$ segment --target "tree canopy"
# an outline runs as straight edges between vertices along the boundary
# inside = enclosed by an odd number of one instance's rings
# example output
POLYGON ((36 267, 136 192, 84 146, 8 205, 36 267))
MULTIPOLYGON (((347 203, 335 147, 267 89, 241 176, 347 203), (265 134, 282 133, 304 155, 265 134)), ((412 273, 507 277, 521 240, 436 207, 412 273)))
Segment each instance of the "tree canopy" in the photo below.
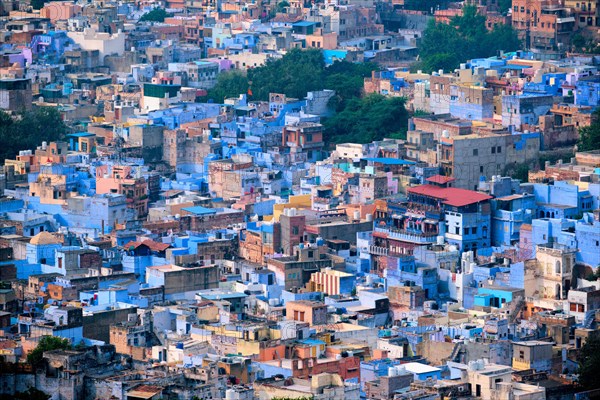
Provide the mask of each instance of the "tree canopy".
POLYGON ((156 8, 141 16, 139 21, 164 22, 165 18, 174 16, 173 15, 173 14, 166 12, 166 10, 162 8, 156 8))
POLYGON ((68 339, 52 336, 45 336, 40 339, 36 348, 31 351, 27 356, 27 362, 35 366, 39 365, 43 358, 43 353, 47 351, 56 350, 67 350, 72 348, 68 339))
POLYGON ((429 72, 439 69, 452 70, 459 67, 460 63, 470 59, 494 56, 498 50, 509 51, 518 50, 521 44, 515 30, 509 25, 497 25, 490 32, 486 27, 486 17, 477 13, 476 7, 468 5, 463 8, 463 15, 452 18, 449 24, 435 22, 435 20, 431 20, 424 32, 419 49, 421 61, 417 63, 416 68, 429 72))
POLYGON ((337 104, 342 104, 350 98, 361 96, 363 88, 364 78, 379 68, 374 63, 353 63, 345 61, 337 61, 326 67, 321 50, 317 49, 302 50, 298 49, 292 49, 280 59, 269 59, 265 65, 250 69, 245 74, 239 71, 232 71, 221 73, 215 87, 208 91, 208 98, 221 103, 224 98, 237 96, 250 90, 252 99, 267 101, 270 93, 282 93, 291 98, 304 98, 307 92, 328 89, 335 90, 337 98, 337 104))
POLYGON ((344 109, 328 119, 324 120, 325 133, 324 138, 326 142, 335 143, 344 142, 367 143, 387 137, 394 138, 405 138, 408 119, 408 113, 404 107, 405 99, 397 97, 387 97, 377 94, 371 94, 362 98, 351 98, 344 109))
POLYGON ((579 366, 579 384, 586 390, 600 389, 600 380, 597 379, 597 373, 600 368, 600 337, 592 335, 587 340, 583 346, 579 350, 577 358, 579 366))
POLYGON ((370 95, 363 98, 364 77, 368 77, 379 68, 373 63, 353 63, 345 61, 337 61, 326 67, 322 51, 318 49, 310 49, 306 50, 292 49, 280 59, 270 59, 265 65, 248 70, 246 76, 242 72, 232 71, 223 73, 219 76, 216 86, 208 92, 208 98, 221 103, 224 98, 237 96, 241 93, 251 93, 251 100, 268 100, 269 93, 282 93, 289 97, 303 99, 309 91, 317 91, 327 89, 334 90, 336 94, 330 101, 330 106, 336 110, 337 114, 324 121, 325 135, 325 142, 332 143, 343 141, 368 142, 386 137, 404 137, 407 123, 407 112, 404 106, 404 100, 399 98, 388 98, 378 95, 370 95))
POLYGON ((47 0, 31 0, 30 4, 31 6, 34 10, 38 10, 44 7, 44 5, 49 1, 47 0))
POLYGON ((231 70, 233 71, 222 72, 218 75, 217 82, 214 88, 208 90, 208 98, 218 103, 222 103, 227 98, 232 97, 236 97, 248 91, 248 80, 245 74, 237 70, 231 70))
POLYGON ((33 150, 44 141, 55 141, 61 139, 65 133, 67 128, 63 121, 59 112, 53 107, 39 107, 29 111, 22 111, 13 116, 4 111, 0 111, 0 143, 4 143, 0 149, 0 160, 3 161, 8 158, 14 158, 17 153, 21 150, 29 149, 33 150))
POLYGON ((0 400, 47 400, 51 398, 51 396, 35 388, 30 388, 24 392, 16 392, 12 395, 4 394, 0 395, 0 400))
POLYGON ((595 111, 594 116, 595 118, 590 126, 579 128, 580 139, 578 143, 578 151, 585 151, 600 150, 600 109, 595 111))

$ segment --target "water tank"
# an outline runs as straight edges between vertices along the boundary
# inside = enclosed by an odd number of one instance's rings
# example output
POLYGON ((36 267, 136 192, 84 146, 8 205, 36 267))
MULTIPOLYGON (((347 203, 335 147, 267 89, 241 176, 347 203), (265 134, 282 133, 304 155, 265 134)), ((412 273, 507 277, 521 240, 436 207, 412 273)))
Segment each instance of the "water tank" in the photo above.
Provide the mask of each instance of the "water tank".
POLYGON ((46 150, 47 148, 47 142, 45 141, 43 141, 41 146, 42 148, 42 150, 46 150))
POLYGON ((277 306, 279 302, 279 300, 277 299, 269 299, 269 305, 272 306, 277 306))
POLYGON ((296 208, 290 208, 289 211, 289 216, 292 217, 296 216, 296 210, 297 212, 296 208))
POLYGON ((393 376, 397 376, 397 371, 395 367, 389 367, 388 370, 388 376, 393 377, 393 376))
POLYGON ((444 70, 443 69, 439 69, 438 72, 439 75, 443 75, 444 74, 444 70))
POLYGON ((226 400, 231 400, 235 399, 235 397, 236 391, 232 389, 227 389, 226 392, 226 400))
POLYGON ((299 249, 304 249, 304 243, 300 243, 299 245, 299 249))
POLYGON ((316 242, 317 246, 321 246, 325 245, 325 240, 321 237, 317 237, 316 242))
POLYGON ((360 220, 360 216, 361 214, 359 210, 355 210, 353 214, 353 219, 356 220, 360 220))
POLYGON ((353 357, 354 356, 353 351, 349 351, 347 352, 348 356, 349 357, 353 357))
POLYGON ((342 358, 341 354, 336 354, 335 359, 337 360, 341 360, 342 358))
POLYGON ((371 275, 367 275, 366 277, 366 281, 367 285, 372 285, 374 280, 374 279, 371 275))
POLYGON ((399 365, 395 367, 398 376, 399 375, 404 375, 406 372, 406 368, 403 366, 399 365))
POLYGON ((438 236, 437 235, 436 243, 439 245, 443 245, 444 243, 444 236, 440 236, 442 235, 438 236))
POLYGON ((366 214, 366 219, 368 222, 372 222, 373 220, 373 215, 371 214, 366 214))
POLYGON ((448 131, 447 130, 443 130, 442 133, 442 137, 445 138, 449 138, 450 136, 448 131))
POLYGON ((176 348, 179 349, 183 350, 184 348, 184 344, 182 342, 178 342, 176 345, 176 348))

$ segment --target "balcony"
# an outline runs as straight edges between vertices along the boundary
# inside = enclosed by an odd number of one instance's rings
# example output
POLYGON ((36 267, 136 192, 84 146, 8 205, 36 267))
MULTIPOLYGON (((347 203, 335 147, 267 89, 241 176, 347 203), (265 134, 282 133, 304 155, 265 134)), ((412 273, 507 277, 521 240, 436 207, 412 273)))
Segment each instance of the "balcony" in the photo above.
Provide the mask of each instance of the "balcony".
POLYGON ((369 253, 375 255, 383 256, 387 256, 389 254, 389 250, 386 248, 378 246, 371 245, 370 247, 369 245, 369 253))
POLYGON ((438 234, 431 234, 410 232, 401 230, 390 229, 384 228, 379 228, 375 227, 374 231, 385 235, 389 238, 405 242, 413 243, 418 244, 432 244, 436 242, 438 234))

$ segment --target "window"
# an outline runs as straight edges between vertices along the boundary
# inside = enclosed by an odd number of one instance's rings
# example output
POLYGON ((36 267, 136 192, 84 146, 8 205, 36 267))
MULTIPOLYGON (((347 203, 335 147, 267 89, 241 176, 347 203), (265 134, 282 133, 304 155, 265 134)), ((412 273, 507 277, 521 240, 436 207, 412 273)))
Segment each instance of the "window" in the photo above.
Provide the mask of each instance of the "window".
POLYGON ((496 148, 494 147, 491 148, 491 153, 494 154, 496 153, 496 148))
POLYGON ((299 227, 297 226, 293 226, 292 229, 292 234, 294 235, 298 235, 299 233, 299 227))
POLYGON ((473 149, 473 156, 478 156, 478 149, 473 149))
POLYGON ((314 257, 314 251, 310 250, 309 252, 308 250, 308 257, 310 258, 314 257))
POLYGON ((497 151, 496 149, 497 153, 501 153, 501 146, 497 146, 497 151))
POLYGON ((463 235, 468 235, 470 230, 468 227, 464 227, 466 228, 463 228, 463 235))
POLYGON ((472 233, 473 234, 477 234, 477 227, 474 227, 471 229, 472 233))
POLYGON ((455 227, 455 234, 460 235, 460 229, 459 227, 455 227))

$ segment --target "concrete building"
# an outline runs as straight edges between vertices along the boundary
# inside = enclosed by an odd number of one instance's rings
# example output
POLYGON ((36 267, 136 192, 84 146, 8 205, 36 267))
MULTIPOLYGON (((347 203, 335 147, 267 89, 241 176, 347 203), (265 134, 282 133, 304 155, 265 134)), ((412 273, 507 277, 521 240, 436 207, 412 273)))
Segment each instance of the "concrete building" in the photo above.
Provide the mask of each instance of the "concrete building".
POLYGON ((552 342, 530 341, 525 341, 523 342, 513 342, 513 350, 512 367, 517 370, 525 370, 532 369, 539 371, 549 372, 552 367, 553 349, 552 351, 553 344, 552 342))

